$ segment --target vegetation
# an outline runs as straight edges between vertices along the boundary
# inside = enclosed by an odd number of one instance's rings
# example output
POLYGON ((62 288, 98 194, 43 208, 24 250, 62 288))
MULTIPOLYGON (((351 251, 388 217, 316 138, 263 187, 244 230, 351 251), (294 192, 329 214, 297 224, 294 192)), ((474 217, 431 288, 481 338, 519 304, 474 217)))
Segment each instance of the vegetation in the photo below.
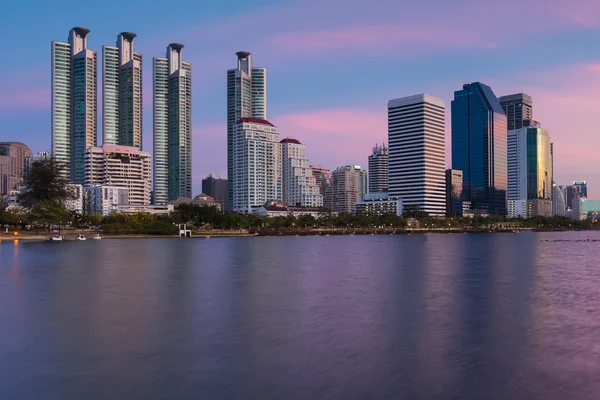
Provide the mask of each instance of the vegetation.
POLYGON ((105 217, 94 215, 82 215, 65 209, 64 202, 72 198, 72 194, 68 187, 68 182, 61 174, 64 167, 53 159, 33 161, 25 182, 26 188, 20 197, 23 207, 0 208, 0 225, 27 227, 35 229, 50 229, 63 226, 98 229, 106 233, 121 234, 177 234, 179 223, 187 223, 189 229, 223 229, 230 230, 253 229, 272 229, 345 228, 440 228, 491 229, 508 222, 527 228, 550 229, 589 229, 598 227, 595 221, 573 221, 563 217, 520 219, 510 219, 495 216, 467 218, 432 218, 416 207, 406 206, 402 217, 391 214, 377 215, 365 213, 355 215, 342 213, 334 214, 325 209, 317 218, 311 215, 270 217, 221 212, 215 208, 181 203, 171 215, 155 215, 146 213, 130 214, 112 214, 105 217))

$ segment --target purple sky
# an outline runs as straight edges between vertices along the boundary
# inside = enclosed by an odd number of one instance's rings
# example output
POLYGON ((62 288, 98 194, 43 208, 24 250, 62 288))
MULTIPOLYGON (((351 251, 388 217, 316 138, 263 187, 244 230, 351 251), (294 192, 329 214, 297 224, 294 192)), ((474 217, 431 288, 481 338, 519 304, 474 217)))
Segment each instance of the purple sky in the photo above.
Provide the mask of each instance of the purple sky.
POLYGON ((401 1, 311 0, 232 2, 183 0, 177 10, 163 8, 162 3, 108 0, 97 4, 63 0, 33 8, 26 1, 11 6, 6 24, 0 25, 0 37, 4 50, 0 67, 0 141, 23 141, 36 152, 50 149, 50 40, 65 41, 71 26, 85 26, 92 30, 88 44, 100 54, 102 44, 113 44, 120 31, 136 31, 136 50, 144 55, 144 150, 152 151, 152 56, 163 56, 168 42, 185 43, 184 58, 193 63, 193 138, 194 194, 200 191, 200 180, 210 172, 226 173, 226 70, 235 66, 235 51, 252 51, 255 65, 269 68, 268 89, 269 120, 279 128, 282 137, 293 137, 306 144, 310 162, 334 167, 346 164, 365 164, 373 145, 387 138, 386 106, 389 99, 425 92, 443 98, 447 107, 448 166, 450 166, 450 102, 454 92, 467 82, 480 81, 491 86, 497 96, 519 92, 531 94, 534 102, 534 116, 550 133, 555 145, 555 178, 560 185, 575 180, 588 180, 590 197, 600 198, 600 156, 595 148, 599 136, 600 87, 600 2, 579 0, 432 1, 406 2, 401 1))

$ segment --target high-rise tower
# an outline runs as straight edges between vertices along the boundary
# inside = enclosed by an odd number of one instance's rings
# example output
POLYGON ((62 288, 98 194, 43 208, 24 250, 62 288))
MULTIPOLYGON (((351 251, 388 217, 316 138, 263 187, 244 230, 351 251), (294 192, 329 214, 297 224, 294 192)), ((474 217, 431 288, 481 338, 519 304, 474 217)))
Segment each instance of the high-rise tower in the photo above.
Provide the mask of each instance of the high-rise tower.
POLYGON ((524 121, 530 121, 529 125, 533 119, 533 105, 531 96, 523 93, 509 95, 503 96, 498 99, 501 105, 501 106, 507 117, 507 129, 510 130, 519 129, 527 125, 528 123, 524 121))
POLYGON ((133 41, 137 34, 130 32, 122 32, 117 37, 116 46, 103 46, 103 144, 116 144, 126 146, 131 146, 142 149, 142 54, 134 52, 133 41))
POLYGON ((192 99, 192 67, 190 63, 183 61, 182 54, 183 44, 173 43, 167 47, 166 58, 154 58, 153 77, 153 135, 154 167, 154 187, 155 203, 160 204, 165 204, 180 197, 192 197, 192 163, 191 159, 192 99))
POLYGON ((227 71, 227 170, 229 183, 230 185, 228 191, 231 205, 233 205, 233 187, 231 186, 234 164, 233 149, 234 135, 233 137, 234 126, 241 118, 257 118, 263 120, 267 120, 267 72, 266 68, 255 68, 252 64, 252 57, 249 52, 241 51, 236 53, 237 59, 237 68, 233 69, 227 71))
POLYGON ((52 42, 52 68, 51 76, 52 84, 52 153, 56 160, 65 165, 65 173, 71 179, 78 183, 84 183, 84 153, 86 148, 97 145, 97 56, 96 52, 87 48, 87 36, 90 30, 80 27, 76 27, 70 30, 68 43, 60 42, 52 42))
POLYGON ((388 181, 389 183, 388 172, 389 154, 387 144, 382 144, 381 146, 377 145, 373 147, 373 153, 368 158, 368 168, 369 180, 368 184, 369 188, 369 193, 382 192, 388 192, 388 181))
POLYGON ((434 216, 444 216, 446 211, 445 192, 445 105, 443 100, 427 94, 419 94, 388 101, 388 108, 389 178, 389 196, 402 198, 404 206, 413 206, 434 216))
POLYGON ((455 91, 452 103, 452 168, 463 171, 463 200, 471 203, 471 208, 486 213, 505 216, 507 212, 507 192, 508 188, 507 167, 507 121, 506 116, 499 102, 490 87, 478 82, 463 85, 463 90, 455 91))

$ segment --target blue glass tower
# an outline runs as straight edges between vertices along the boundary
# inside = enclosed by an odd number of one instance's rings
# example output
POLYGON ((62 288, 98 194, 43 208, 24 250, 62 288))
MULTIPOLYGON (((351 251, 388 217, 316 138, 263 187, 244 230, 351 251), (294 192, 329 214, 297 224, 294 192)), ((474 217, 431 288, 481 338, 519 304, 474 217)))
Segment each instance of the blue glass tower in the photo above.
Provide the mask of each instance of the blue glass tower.
POLYGON ((490 87, 478 82, 463 85, 463 89, 454 92, 454 99, 451 104, 452 118, 452 169, 463 170, 463 200, 471 202, 472 209, 503 216, 507 215, 507 191, 508 187, 507 168, 507 118, 497 98, 490 87))

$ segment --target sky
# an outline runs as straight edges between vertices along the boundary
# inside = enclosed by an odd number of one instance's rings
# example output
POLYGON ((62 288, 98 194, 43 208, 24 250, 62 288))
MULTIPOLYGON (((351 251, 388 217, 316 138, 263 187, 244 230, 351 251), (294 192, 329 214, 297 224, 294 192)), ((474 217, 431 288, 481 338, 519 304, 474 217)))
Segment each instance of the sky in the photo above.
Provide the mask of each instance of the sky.
MULTIPOLYGON (((278 127, 281 137, 292 137, 307 145, 309 161, 332 168, 349 164, 366 165, 372 146, 387 139, 387 100, 425 92, 446 101, 447 129, 447 167, 451 167, 450 106, 454 90, 460 90, 464 83, 480 81, 490 86, 497 96, 523 92, 533 96, 534 116, 549 132, 554 143, 555 182, 563 185, 575 180, 588 180, 589 198, 600 198, 600 153, 597 149, 600 129, 600 4, 597 0, 419 0, 245 0, 181 0, 171 3, 148 0, 56 1, 37 0, 13 2, 0 15, 0 44, 5 50, 0 55, 0 141, 23 141, 35 152, 51 150, 50 75, 50 41, 67 41, 68 31, 76 25, 89 28, 88 46, 101 56, 102 45, 114 45, 120 31, 136 32, 135 50, 143 55, 143 130, 144 150, 152 151, 152 57, 164 57, 168 43, 184 43, 183 58, 193 64, 193 195, 201 192, 201 180, 213 171, 226 177, 226 70, 236 67, 235 51, 250 50, 255 66, 268 68, 268 119, 278 127)), ((99 143, 101 139, 101 118, 99 114, 99 143)), ((100 64, 97 85, 101 86, 100 64)), ((101 112, 101 93, 97 104, 101 112)))

